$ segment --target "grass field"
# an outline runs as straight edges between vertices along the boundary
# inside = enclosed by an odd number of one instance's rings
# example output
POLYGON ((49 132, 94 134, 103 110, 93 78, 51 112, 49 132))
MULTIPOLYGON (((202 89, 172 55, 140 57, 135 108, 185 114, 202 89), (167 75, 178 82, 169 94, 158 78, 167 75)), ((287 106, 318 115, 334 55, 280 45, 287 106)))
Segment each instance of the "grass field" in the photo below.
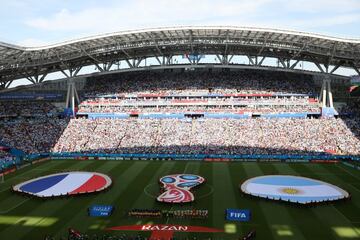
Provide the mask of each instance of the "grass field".
MULTIPOLYGON (((225 233, 176 233, 175 237, 191 237, 196 236, 199 240, 210 236, 214 239, 237 239, 245 233, 253 229, 257 230, 257 239, 360 239, 360 172, 340 164, 234 163, 213 163, 189 161, 83 161, 62 160, 48 162, 25 168, 5 177, 5 182, 0 184, 0 239, 43 239, 46 233, 59 238, 67 235, 67 228, 72 227, 90 235, 94 233, 107 233, 102 229, 113 226, 152 223, 159 223, 204 226, 225 229, 225 233), (322 180, 343 188, 352 194, 352 200, 309 208, 301 208, 280 203, 241 197, 239 190, 239 184, 248 178, 267 174, 285 174, 303 176, 322 180), (25 197, 11 192, 10 187, 15 184, 36 177, 65 170, 84 170, 101 172, 110 175, 114 182, 113 187, 108 191, 96 195, 82 196, 65 199, 43 200, 25 197), (154 198, 159 192, 158 179, 162 176, 175 173, 188 173, 201 175, 208 181, 195 191, 195 202, 184 206, 174 206, 157 203, 154 198), (134 208, 188 209, 192 207, 198 209, 209 209, 209 219, 201 220, 173 219, 139 219, 125 217, 125 211, 134 208), (110 218, 88 218, 86 208, 92 204, 110 204, 116 206, 116 210, 110 218), (225 221, 225 208, 251 209, 252 213, 252 220, 248 223, 242 223, 225 221)), ((126 232, 130 235, 136 235, 136 232, 126 232)), ((143 233, 144 236, 150 236, 150 233, 143 233)), ((112 232, 112 234, 123 234, 120 232, 112 232)))

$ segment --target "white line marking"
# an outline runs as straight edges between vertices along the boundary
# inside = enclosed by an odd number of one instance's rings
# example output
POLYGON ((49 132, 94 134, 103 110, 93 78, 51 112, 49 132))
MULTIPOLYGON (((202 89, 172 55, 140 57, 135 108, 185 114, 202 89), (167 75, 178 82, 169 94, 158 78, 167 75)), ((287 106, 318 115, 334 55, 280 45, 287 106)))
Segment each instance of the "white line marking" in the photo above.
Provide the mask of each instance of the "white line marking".
POLYGON ((18 204, 11 208, 6 210, 7 211, 0 211, 0 214, 5 214, 15 209, 30 199, 26 199, 24 200, 18 204))
POLYGON ((339 167, 344 165, 336 165, 336 166, 346 172, 350 175, 354 177, 359 180, 360 180, 360 178, 359 178, 355 175, 345 168, 343 167, 339 167))

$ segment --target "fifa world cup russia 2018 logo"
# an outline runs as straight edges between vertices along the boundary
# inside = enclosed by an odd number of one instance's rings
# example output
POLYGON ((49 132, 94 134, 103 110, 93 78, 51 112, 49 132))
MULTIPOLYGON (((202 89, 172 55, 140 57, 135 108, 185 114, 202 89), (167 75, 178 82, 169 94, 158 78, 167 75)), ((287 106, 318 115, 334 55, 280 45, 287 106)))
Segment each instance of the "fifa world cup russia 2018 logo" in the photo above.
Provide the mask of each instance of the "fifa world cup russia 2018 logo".
POLYGON ((185 203, 194 201, 194 196, 190 189, 203 183, 206 180, 202 177, 197 175, 183 174, 176 174, 172 175, 168 175, 161 178, 160 181, 166 191, 157 197, 158 202, 177 203, 185 203))

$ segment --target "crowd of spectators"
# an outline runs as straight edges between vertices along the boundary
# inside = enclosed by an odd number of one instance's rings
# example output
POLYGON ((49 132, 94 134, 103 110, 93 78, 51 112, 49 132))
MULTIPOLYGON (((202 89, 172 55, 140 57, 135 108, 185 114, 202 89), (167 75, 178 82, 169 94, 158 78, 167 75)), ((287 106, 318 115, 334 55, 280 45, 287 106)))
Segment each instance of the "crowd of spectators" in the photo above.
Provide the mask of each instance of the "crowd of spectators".
MULTIPOLYGON (((45 235, 43 239, 46 240, 160 240, 158 237, 154 238, 143 236, 139 234, 137 235, 123 233, 119 234, 110 234, 112 233, 100 234, 102 233, 94 234, 82 233, 76 230, 71 230, 74 232, 69 232, 67 236, 58 236, 56 237, 50 234, 45 235)), ((197 240, 193 238, 177 238, 173 237, 172 240, 197 240)))
MULTIPOLYGON (((203 118, 195 120, 165 119, 99 119, 93 120, 80 118, 70 120, 54 118, 38 118, 0 121, 0 140, 10 146, 21 150, 27 153, 58 152, 111 153, 161 153, 184 154, 214 153, 221 154, 276 154, 299 153, 319 153, 329 151, 343 154, 360 155, 360 119, 356 118, 338 119, 269 119, 265 118, 241 119, 209 119, 203 118)), ((9 157, 8 152, 0 151, 0 158, 9 157)))
POLYGON ((104 76, 102 79, 98 77, 93 79, 88 80, 84 96, 90 98, 94 96, 110 94, 121 96, 125 94, 155 94, 178 95, 211 94, 234 94, 238 93, 245 94, 263 94, 286 93, 317 93, 321 90, 315 86, 311 76, 279 72, 270 73, 261 71, 243 70, 245 71, 227 72, 193 72, 169 73, 160 72, 124 73, 120 75, 108 76, 104 76))
MULTIPOLYGON (((320 153, 328 151, 351 155, 360 153, 360 119, 356 117, 345 119, 272 119, 263 118, 241 119, 210 119, 202 118, 197 120, 163 119, 99 119, 93 120, 80 118, 68 120, 55 117, 57 109, 50 103, 37 101, 35 102, 0 102, 0 140, 10 146, 22 150, 27 153, 58 152, 107 153, 161 153, 184 154, 276 154, 299 153, 320 153)), ((318 105, 307 97, 239 99, 207 99, 203 105, 189 101, 189 105, 178 105, 185 99, 138 99, 124 98, 123 94, 157 94, 189 96, 199 94, 256 94, 297 93, 312 94, 317 92, 314 82, 308 76, 285 73, 271 73, 256 71, 243 71, 241 72, 205 72, 165 73, 161 72, 127 73, 102 79, 88 80, 85 90, 81 93, 83 102, 79 112, 137 112, 141 113, 154 112, 243 112, 259 113, 320 112, 318 105), (169 101, 170 105, 150 107, 136 106, 141 101, 169 101), (220 105, 227 101, 249 101, 244 105, 220 105), (123 97, 113 100, 108 100, 100 96, 108 94, 123 97), (95 100, 99 105, 85 104, 95 100), (210 101, 219 103, 219 105, 207 105, 210 101), (116 102, 129 105, 112 104, 116 102), (110 104, 104 105, 104 101, 110 104)))
POLYGON ((27 102, 23 101, 1 101, 0 104, 0 118, 26 117, 39 116, 50 116, 54 115, 57 111, 57 109, 52 104, 48 102, 38 101, 31 101, 27 102))
POLYGON ((159 97, 155 96, 147 97, 140 97, 114 98, 107 98, 101 97, 85 101, 81 104, 86 106, 91 105, 102 106, 115 105, 160 105, 165 104, 169 105, 184 104, 217 104, 227 103, 232 104, 251 104, 256 103, 280 105, 293 104, 305 104, 309 103, 310 99, 314 102, 314 99, 308 97, 308 95, 297 96, 293 95, 289 96, 275 96, 259 95, 257 96, 246 96, 242 97, 232 96, 225 96, 209 97, 205 96, 193 97, 179 97, 173 96, 159 97))
POLYGON ((169 119, 97 119, 93 120, 85 119, 72 119, 53 149, 54 152, 112 153, 155 153, 178 154, 268 154, 311 153, 316 154, 330 151, 341 154, 360 155, 360 139, 349 129, 359 129, 359 119, 350 119, 345 122, 341 119, 280 119, 256 118, 254 119, 205 119, 191 120, 169 119))
POLYGON ((360 98, 356 99, 354 99, 348 102, 341 107, 338 111, 341 114, 353 116, 358 117, 360 117, 360 98))
POLYGON ((128 217, 145 218, 151 217, 154 218, 163 218, 161 217, 170 218, 188 218, 192 219, 201 218, 207 218, 208 216, 209 211, 205 209, 197 209, 169 210, 149 209, 131 209, 127 214, 128 217))
MULTIPOLYGON (((232 94, 296 94, 314 94, 319 91, 311 78, 306 76, 286 73, 277 73, 269 74, 265 72, 248 70, 237 72, 201 72, 167 73, 146 72, 142 73, 126 73, 112 77, 101 79, 88 80, 85 90, 82 94, 83 100, 79 107, 79 113, 98 113, 121 112, 175 112, 194 111, 209 112, 226 111, 240 107, 248 107, 247 111, 254 112, 255 106, 269 106, 264 112, 268 113, 291 112, 320 112, 318 105, 314 102, 310 102, 308 96, 288 97, 249 97, 233 98, 228 96, 232 94), (216 94, 224 94, 215 98, 216 94), (155 97, 156 94, 163 97, 155 97)), ((234 109, 239 112, 245 109, 234 109)))
POLYGON ((205 113, 203 112, 216 113, 216 112, 223 113, 236 113, 240 112, 259 113, 319 113, 321 109, 317 106, 313 105, 281 106, 257 105, 253 106, 170 106, 148 107, 133 107, 111 106, 103 106, 99 107, 95 106, 84 106, 79 109, 78 113, 131 113, 135 112, 140 113, 179 113, 198 112, 205 113))
POLYGON ((39 100, 35 101, 0 101, 0 142, 4 143, 9 147, 24 151, 26 153, 36 153, 49 152, 66 127, 67 120, 58 118, 59 110, 52 103, 39 100))
POLYGON ((4 142, 9 146, 23 151, 26 153, 37 153, 50 152, 57 140, 60 136, 62 132, 67 126, 67 121, 64 119, 52 118, 45 117, 41 118, 22 119, 24 118, 7 120, 0 121, 0 141, 4 142))
POLYGON ((5 151, 0 149, 0 159, 4 158, 8 156, 11 156, 8 151, 5 151))
MULTIPOLYGON (((109 233, 103 234, 97 233, 99 234, 94 234, 80 233, 76 234, 69 234, 68 236, 64 236, 56 237, 48 234, 42 239, 47 240, 159 240, 161 239, 157 237, 153 238, 149 237, 143 235, 147 235, 149 234, 145 234, 141 235, 142 234, 135 235, 137 234, 125 234, 127 233, 115 234, 109 233)), ((198 240, 198 238, 190 237, 172 237, 171 240, 198 240)), ((212 240, 212 238, 207 238, 208 240, 212 240)), ((160 238, 164 240, 166 239, 164 238, 160 238)))
POLYGON ((15 164, 15 160, 14 156, 12 156, 9 152, 5 151, 4 151, 0 149, 0 170, 4 169, 11 165, 15 164))

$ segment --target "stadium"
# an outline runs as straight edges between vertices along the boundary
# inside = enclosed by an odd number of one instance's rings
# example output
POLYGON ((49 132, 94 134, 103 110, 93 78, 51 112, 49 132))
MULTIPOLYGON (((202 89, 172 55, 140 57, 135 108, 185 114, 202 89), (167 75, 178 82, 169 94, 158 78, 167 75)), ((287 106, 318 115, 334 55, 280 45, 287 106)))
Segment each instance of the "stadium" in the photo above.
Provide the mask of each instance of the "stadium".
POLYGON ((1 171, 0 198, 0 239, 268 239, 360 239, 360 100, 357 85, 360 73, 360 40, 327 36, 313 33, 265 28, 226 26, 200 26, 144 29, 118 32, 81 38, 41 47, 26 47, 0 42, 0 155, 1 171), (24 79, 32 83, 26 86, 10 87, 14 82, 24 79), (358 75, 347 76, 338 72, 340 68, 351 69, 358 75), (47 80, 47 76, 55 73, 59 74, 56 80, 47 80))

